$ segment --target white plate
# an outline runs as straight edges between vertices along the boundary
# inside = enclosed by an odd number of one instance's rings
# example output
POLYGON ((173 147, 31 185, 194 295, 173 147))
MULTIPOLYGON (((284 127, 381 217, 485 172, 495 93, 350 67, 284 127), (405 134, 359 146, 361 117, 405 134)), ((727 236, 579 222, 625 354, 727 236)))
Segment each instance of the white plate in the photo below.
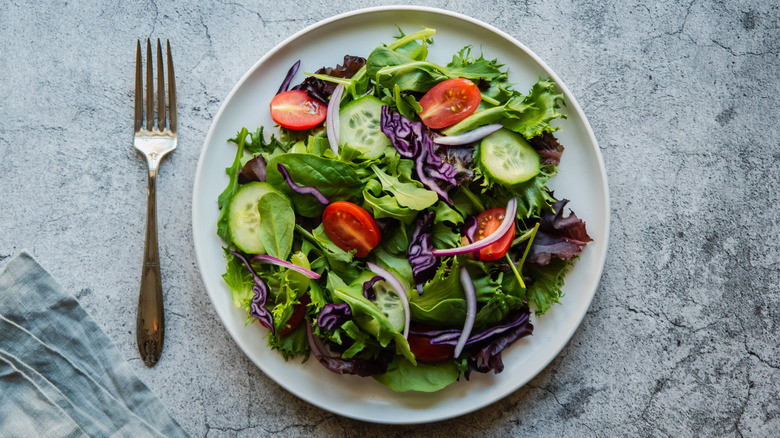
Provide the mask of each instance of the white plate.
POLYGON ((241 349, 265 374, 298 397, 324 409, 344 416, 372 422, 404 424, 428 422, 454 417, 479 409, 513 392, 539 373, 564 347, 582 320, 594 295, 604 264, 609 225, 609 202, 603 162, 592 131, 578 104, 560 79, 541 59, 515 39, 494 27, 462 15, 432 8, 392 6, 359 10, 334 17, 304 29, 282 42, 256 63, 234 87, 213 121, 199 159, 193 194, 193 233, 197 259, 207 291, 220 319, 241 349), (285 362, 280 355, 267 347, 263 330, 258 323, 245 328, 245 314, 231 303, 229 290, 220 277, 225 270, 221 239, 216 236, 217 198, 228 182, 224 170, 234 159, 235 146, 225 142, 244 126, 251 131, 261 125, 267 126, 269 135, 273 124, 267 106, 290 66, 298 59, 302 60, 302 67, 294 82, 303 80, 302 72, 340 63, 345 54, 366 56, 379 44, 392 42, 397 33, 396 24, 407 33, 426 27, 438 29, 429 56, 433 62, 446 64, 455 52, 470 44, 490 59, 497 58, 509 68, 510 79, 521 92, 526 92, 539 77, 552 77, 566 96, 568 119, 561 121, 562 130, 556 134, 565 149, 559 173, 550 184, 557 196, 572 200, 569 205, 586 223, 593 239, 568 275, 561 305, 555 305, 545 316, 531 320, 535 327, 533 336, 520 340, 503 354, 505 370, 497 375, 472 374, 471 381, 462 380, 437 393, 395 393, 372 379, 333 374, 312 359, 301 366, 299 359, 285 362))

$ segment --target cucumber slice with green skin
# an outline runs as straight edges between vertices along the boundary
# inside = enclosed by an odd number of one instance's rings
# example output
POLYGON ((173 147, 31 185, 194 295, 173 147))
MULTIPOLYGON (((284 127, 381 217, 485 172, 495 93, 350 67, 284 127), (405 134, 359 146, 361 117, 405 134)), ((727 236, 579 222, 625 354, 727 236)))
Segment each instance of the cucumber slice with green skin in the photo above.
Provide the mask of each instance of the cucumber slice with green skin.
POLYGON ((346 144, 362 152, 364 158, 369 159, 379 158, 383 153, 386 147, 391 145, 390 141, 380 128, 381 109, 385 104, 377 98, 369 95, 354 100, 340 109, 339 116, 339 140, 341 144, 346 144))
POLYGON ((259 198, 270 192, 279 193, 270 185, 263 182, 250 182, 240 187, 238 191, 234 194, 228 206, 228 230, 231 240, 239 250, 249 254, 258 254, 265 253, 265 249, 260 239, 259 232, 261 219, 258 208, 259 198))
POLYGON ((395 290, 385 280, 379 280, 373 286, 373 290, 376 296, 374 302, 384 316, 385 315, 395 330, 400 331, 404 329, 405 325, 405 314, 402 301, 395 290))
POLYGON ((540 172, 540 157, 529 143, 519 134, 504 128, 486 137, 481 141, 479 149, 479 162, 481 167, 491 179, 503 185, 510 186, 529 180, 540 172))

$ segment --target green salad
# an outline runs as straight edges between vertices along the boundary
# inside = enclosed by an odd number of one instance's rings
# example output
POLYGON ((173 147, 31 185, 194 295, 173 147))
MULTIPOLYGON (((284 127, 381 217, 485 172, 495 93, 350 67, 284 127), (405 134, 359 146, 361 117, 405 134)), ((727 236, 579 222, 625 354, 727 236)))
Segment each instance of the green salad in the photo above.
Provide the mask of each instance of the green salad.
POLYGON ((378 46, 366 57, 347 55, 334 67, 321 67, 293 86, 301 60, 291 68, 273 99, 260 105, 279 126, 275 135, 265 136, 263 126, 250 131, 244 126, 231 141, 238 148, 231 166, 226 169, 230 182, 218 199, 217 233, 225 243, 226 272, 223 276, 236 306, 247 311, 247 324, 258 323, 267 328, 267 344, 287 358, 313 359, 335 373, 370 377, 396 391, 437 391, 470 374, 503 371, 502 351, 533 332, 530 314, 541 315, 560 300, 565 275, 590 239, 583 222, 573 212, 563 213, 568 200, 556 198, 546 185, 557 172, 563 147, 553 134, 558 128, 550 122, 566 116, 558 111, 565 100, 550 78, 541 78, 534 84, 513 84, 502 64, 464 47, 445 66, 428 61, 429 50, 435 50, 434 29, 423 29, 378 46))

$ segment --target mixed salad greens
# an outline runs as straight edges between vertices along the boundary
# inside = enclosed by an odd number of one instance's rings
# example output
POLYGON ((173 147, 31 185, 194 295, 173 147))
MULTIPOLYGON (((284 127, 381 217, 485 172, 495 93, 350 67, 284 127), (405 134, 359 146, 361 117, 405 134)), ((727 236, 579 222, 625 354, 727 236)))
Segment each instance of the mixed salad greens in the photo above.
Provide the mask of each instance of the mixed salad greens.
POLYGON ((458 51, 445 66, 427 60, 435 29, 424 29, 375 48, 367 58, 347 55, 336 68, 324 67, 290 89, 301 61, 293 65, 269 107, 281 133, 266 139, 263 126, 250 133, 245 127, 230 141, 238 147, 228 173, 230 182, 218 200, 217 234, 225 241, 226 272, 223 276, 236 306, 247 310, 247 323, 258 322, 268 329, 267 342, 286 358, 311 356, 332 372, 371 377, 397 391, 436 391, 473 372, 502 372, 502 351, 517 340, 532 333, 531 310, 540 316, 560 299, 565 274, 590 238, 582 221, 572 212, 564 216, 565 199, 557 200, 545 184, 556 173, 563 148, 553 135, 563 98, 551 79, 539 79, 525 95, 514 89, 502 64, 473 54, 470 46, 458 51))

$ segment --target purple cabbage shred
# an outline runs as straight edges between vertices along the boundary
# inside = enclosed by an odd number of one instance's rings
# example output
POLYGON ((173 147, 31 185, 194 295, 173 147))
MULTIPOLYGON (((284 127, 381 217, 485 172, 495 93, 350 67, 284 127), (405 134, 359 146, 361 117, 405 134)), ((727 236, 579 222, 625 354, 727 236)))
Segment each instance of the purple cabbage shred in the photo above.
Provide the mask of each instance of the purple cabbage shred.
POLYGON ((332 330, 347 320, 351 317, 351 310, 347 303, 340 304, 326 304, 321 311, 317 319, 317 325, 322 328, 329 330, 332 330))
POLYGON ((245 256, 235 251, 231 251, 231 254, 241 260, 250 272, 253 278, 255 284, 252 288, 254 295, 251 301, 249 315, 257 319, 274 334, 274 322, 273 317, 265 306, 268 296, 268 288, 264 281, 258 276, 245 256))
POLYGON ((378 275, 363 283, 363 296, 370 301, 375 301, 376 297, 375 291, 373 289, 374 284, 379 281, 384 279, 378 275))
POLYGON ((408 248, 408 259, 412 269, 413 278, 419 295, 423 295, 423 284, 434 277, 438 268, 439 260, 432 252, 433 248, 432 237, 433 239, 432 228, 435 217, 435 212, 430 211, 418 217, 408 248))
POLYGON ((397 112, 392 112, 388 106, 383 106, 380 120, 380 127, 382 131, 389 139, 400 155, 405 158, 414 159, 417 176, 426 188, 436 193, 447 203, 451 204, 446 190, 441 187, 439 183, 445 183, 451 186, 457 185, 456 177, 457 169, 450 163, 445 161, 434 152, 435 145, 425 126, 419 121, 413 122, 397 112))
MULTIPOLYGON (((480 333, 470 336, 465 345, 475 347, 472 354, 467 358, 468 371, 464 374, 467 379, 470 373, 474 371, 484 373, 491 371, 497 374, 503 370, 503 362, 500 353, 519 339, 532 334, 533 326, 530 322, 530 308, 526 305, 507 317, 507 322, 492 327, 480 333)), ((457 329, 445 329, 441 330, 411 330, 410 334, 428 337, 432 345, 456 345, 461 331, 457 329)))
POLYGON ((297 193, 302 194, 306 194, 314 196, 321 204, 326 205, 330 202, 316 187, 310 186, 300 186, 293 182, 289 173, 286 168, 282 163, 278 163, 277 166, 278 169, 291 189, 297 193))

